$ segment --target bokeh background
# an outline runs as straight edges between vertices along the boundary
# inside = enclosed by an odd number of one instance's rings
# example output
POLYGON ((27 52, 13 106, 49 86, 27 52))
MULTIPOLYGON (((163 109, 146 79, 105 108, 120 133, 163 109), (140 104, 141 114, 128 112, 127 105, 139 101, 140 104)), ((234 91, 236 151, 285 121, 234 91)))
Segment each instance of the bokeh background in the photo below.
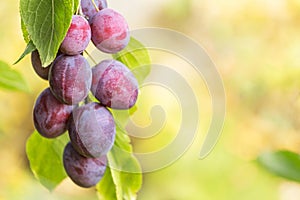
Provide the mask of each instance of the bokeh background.
MULTIPOLYGON (((199 151, 210 120, 211 111, 209 110, 210 100, 204 84, 195 83, 194 87, 199 87, 199 106, 201 110, 201 124, 199 132, 192 145, 182 157, 170 166, 155 172, 144 174, 143 185, 137 199, 146 200, 191 200, 198 199, 225 200, 251 200, 255 199, 274 200, 295 200, 300 198, 300 185, 274 176, 259 166, 255 160, 263 152, 271 150, 286 149, 300 153, 300 136, 298 132, 300 125, 300 36, 300 2, 296 0, 243 0, 239 1, 203 0, 163 0, 142 1, 136 0, 108 0, 110 6, 124 15, 132 29, 147 27, 158 27, 169 28, 183 33, 197 41, 208 53, 216 65, 223 79, 227 97, 227 108, 225 124, 221 137, 212 153, 204 160, 198 160, 199 151)), ((67 178, 54 192, 50 193, 37 182, 30 171, 25 152, 26 140, 34 129, 31 115, 34 102, 37 96, 49 84, 35 76, 28 57, 13 67, 21 72, 30 86, 30 92, 26 93, 0 91, 0 199, 8 200, 13 199, 98 199, 93 189, 82 189, 76 186, 67 178)), ((20 27, 17 0, 0 0, 0 59, 11 64, 15 61, 25 48, 20 27)), ((148 98, 141 97, 139 101, 141 109, 148 110, 151 103, 165 99, 154 91, 150 91, 152 95, 145 94, 148 98)), ((176 59, 156 53, 152 57, 157 61, 176 66, 176 59)), ((154 146, 164 145, 171 137, 167 135, 152 142, 154 146)), ((137 118, 140 124, 149 122, 149 114, 139 114, 137 118)), ((174 127, 171 122, 162 133, 172 132, 174 127)), ((177 116, 169 119, 176 125, 177 116)), ((134 141, 135 147, 141 151, 139 143, 134 141)), ((149 142, 144 148, 153 148, 149 142)))

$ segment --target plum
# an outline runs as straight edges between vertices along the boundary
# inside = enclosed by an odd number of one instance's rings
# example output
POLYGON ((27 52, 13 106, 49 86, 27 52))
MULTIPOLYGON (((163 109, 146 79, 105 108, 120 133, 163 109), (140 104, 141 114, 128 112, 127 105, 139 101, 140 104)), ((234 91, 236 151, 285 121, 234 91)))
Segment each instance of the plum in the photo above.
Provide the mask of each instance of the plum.
POLYGON ((83 17, 79 15, 73 15, 72 19, 71 24, 65 37, 60 47, 60 51, 65 54, 70 55, 76 55, 81 53, 85 50, 89 43, 91 39, 91 29, 87 20, 83 17))
POLYGON ((101 9, 107 8, 107 1, 105 0, 94 0, 94 1, 95 4, 94 6, 93 2, 92 2, 93 0, 81 0, 81 4, 82 12, 86 17, 90 19, 98 12, 96 8, 95 7, 95 5, 97 6, 98 10, 103 10, 101 9))
POLYGON ((64 133, 67 129, 67 124, 73 108, 73 106, 63 104, 56 99, 51 92, 49 88, 47 88, 40 94, 35 104, 33 112, 34 124, 35 127, 39 133, 43 136, 47 138, 54 138, 64 133))
POLYGON ((43 67, 41 62, 39 54, 37 50, 36 50, 31 53, 31 62, 34 70, 38 76, 45 80, 48 80, 48 76, 51 63, 49 66, 43 67))
POLYGON ((136 79, 130 70, 122 63, 118 61, 109 59, 101 62, 92 69, 92 85, 91 90, 94 96, 104 105, 111 108, 116 109, 128 109, 132 107, 135 103, 137 99, 138 93, 138 83, 136 79))
POLYGON ((99 157, 105 155, 111 149, 115 139, 116 129, 114 120, 112 114, 106 108, 95 102, 92 102, 75 109, 73 111, 69 121, 69 128, 68 128, 70 139, 74 148, 75 148, 77 152, 86 157, 99 157))
POLYGON ((107 161, 106 155, 103 156, 98 158, 87 158, 79 154, 72 146, 70 142, 66 145, 66 146, 64 150, 63 157, 63 161, 64 167, 66 172, 73 182, 77 184, 79 186, 87 188, 95 185, 100 181, 104 174, 106 169, 107 161))
POLYGON ((56 98, 62 102, 70 105, 77 104, 85 99, 87 96, 91 87, 92 75, 91 69, 86 59, 81 55, 70 56, 64 55, 60 55, 54 62, 50 69, 49 78, 50 86, 51 90, 56 98))
POLYGON ((106 53, 116 53, 120 51, 125 48, 128 44, 130 39, 130 35, 128 25, 126 21, 123 16, 119 13, 112 9, 106 8, 100 11, 94 15, 92 19, 90 20, 92 36, 91 39, 95 46, 100 50, 106 53))

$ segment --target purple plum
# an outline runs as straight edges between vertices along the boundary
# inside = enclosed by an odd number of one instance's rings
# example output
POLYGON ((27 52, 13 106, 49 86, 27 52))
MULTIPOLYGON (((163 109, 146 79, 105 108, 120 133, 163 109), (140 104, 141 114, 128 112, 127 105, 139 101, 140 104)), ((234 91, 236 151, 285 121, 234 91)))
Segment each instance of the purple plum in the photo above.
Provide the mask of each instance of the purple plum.
POLYGON ((60 55, 54 62, 50 69, 49 79, 50 85, 51 90, 56 98, 62 102, 66 104, 72 105, 77 104, 85 99, 87 96, 91 87, 92 75, 91 69, 87 61, 84 57, 80 55, 70 56, 64 55, 60 55))
POLYGON ((92 34, 92 41, 97 48, 103 52, 107 53, 111 53, 113 54, 118 52, 125 48, 128 44, 130 39, 130 35, 128 25, 126 21, 123 16, 119 13, 109 8, 105 8, 98 12, 93 17, 90 21, 92 34))
POLYGON ((116 131, 115 123, 112 114, 106 108, 101 105, 97 103, 92 102, 77 108, 73 110, 69 123, 69 128, 68 128, 70 139, 74 148, 75 148, 77 152, 86 157, 99 157, 107 154, 112 147, 115 139, 116 131))
POLYGON ((118 61, 114 60, 105 60, 96 65, 92 70, 93 77, 92 80, 92 85, 91 90, 94 96, 104 105, 111 108, 116 109, 128 109, 132 107, 135 103, 137 99, 138 93, 138 83, 136 79, 130 70, 122 63, 118 61))
POLYGON ((71 144, 72 143, 68 143, 65 148, 64 150, 63 157, 63 161, 64 167, 66 172, 73 182, 79 186, 86 188, 87 188, 91 187, 95 185, 100 181, 104 174, 106 169, 107 161, 106 155, 103 156, 98 158, 87 158, 81 155, 75 150, 71 144))
POLYGON ((36 50, 31 53, 31 62, 34 70, 38 76, 45 80, 48 80, 48 76, 50 67, 50 65, 45 67, 43 67, 41 62, 39 54, 37 50, 36 50))
POLYGON ((79 15, 73 15, 72 19, 71 24, 65 37, 60 47, 60 51, 65 54, 70 55, 76 55, 81 53, 85 50, 89 43, 91 39, 91 29, 89 24, 87 20, 83 17, 79 15))
POLYGON ((73 106, 63 104, 56 99, 51 92, 49 88, 47 88, 41 93, 36 101, 33 112, 34 125, 38 132, 43 136, 47 138, 54 138, 64 133, 67 129, 68 120, 72 112, 73 106))

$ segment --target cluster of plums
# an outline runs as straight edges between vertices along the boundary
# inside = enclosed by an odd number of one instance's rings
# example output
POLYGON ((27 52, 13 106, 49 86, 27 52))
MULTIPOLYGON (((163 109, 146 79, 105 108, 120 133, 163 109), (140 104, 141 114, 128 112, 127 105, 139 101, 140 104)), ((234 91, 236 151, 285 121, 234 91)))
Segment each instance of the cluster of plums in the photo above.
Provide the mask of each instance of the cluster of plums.
POLYGON ((130 39, 128 25, 122 15, 111 9, 107 8, 106 0, 81 0, 81 10, 84 16, 78 15, 73 15, 71 24, 65 37, 61 45, 56 58, 50 66, 46 67, 42 66, 38 51, 34 51, 31 56, 32 64, 36 72, 40 77, 49 81, 50 87, 44 90, 39 96, 36 101, 33 112, 34 122, 35 127, 40 134, 47 138, 54 138, 60 136, 68 130, 70 141, 66 146, 63 155, 63 161, 65 170, 70 178, 78 185, 82 187, 91 187, 98 183, 101 179, 105 171, 107 163, 107 154, 112 147, 115 139, 116 131, 114 119, 111 113, 107 108, 116 109, 128 109, 134 105, 137 99, 138 93, 138 84, 136 78, 125 65, 118 61, 112 59, 103 61, 91 68, 88 62, 83 56, 83 52, 91 40, 98 50, 107 53, 116 53, 126 47, 130 39), (88 97, 90 92, 100 102, 91 102, 88 97))

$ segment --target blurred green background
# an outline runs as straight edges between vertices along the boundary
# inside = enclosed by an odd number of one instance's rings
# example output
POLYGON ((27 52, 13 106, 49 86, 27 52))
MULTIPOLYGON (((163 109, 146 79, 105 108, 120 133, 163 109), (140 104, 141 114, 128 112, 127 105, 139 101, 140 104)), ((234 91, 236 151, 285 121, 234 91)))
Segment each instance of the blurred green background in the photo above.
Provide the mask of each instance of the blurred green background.
MULTIPOLYGON (((284 1, 258 0, 230 1, 212 0, 208 1, 188 0, 145 1, 131 0, 108 0, 110 6, 123 14, 132 29, 152 26, 168 28, 182 32, 195 40, 205 48, 215 63, 223 79, 227 97, 227 109, 225 125, 222 135, 214 151, 205 160, 199 160, 198 155, 208 126, 211 113, 209 96, 204 85, 200 86, 199 103, 203 117, 199 133, 192 146, 177 162, 166 168, 144 175, 142 188, 138 195, 139 200, 197 200, 201 199, 222 200, 251 200, 255 199, 274 200, 295 200, 300 198, 300 185, 271 175, 254 161, 261 153, 270 150, 285 149, 300 153, 300 136, 298 132, 300 125, 300 58, 300 1, 294 0, 284 1)), ((0 90, 0 199, 97 199, 94 189, 81 189, 67 179, 51 194, 37 182, 30 171, 25 153, 26 140, 34 128, 31 115, 33 105, 37 95, 49 84, 36 76, 30 64, 30 60, 28 56, 23 61, 13 67, 22 73, 31 88, 29 93, 11 92, 0 90)), ((15 61, 25 48, 20 28, 17 0, 0 0, 0 59, 11 64, 15 61)), ((176 62, 170 58, 152 55, 155 59, 172 64, 176 62)), ((161 137, 156 140, 164 143, 168 137, 161 137)), ((151 104, 149 99, 139 103, 143 105, 151 104)), ((171 123, 164 132, 173 131, 171 123)), ((144 116, 138 115, 141 121, 144 116)), ((145 123, 149 119, 145 116, 145 123)), ((153 145, 159 145, 155 141, 153 145)), ((147 145, 151 149, 151 144, 147 145)))

